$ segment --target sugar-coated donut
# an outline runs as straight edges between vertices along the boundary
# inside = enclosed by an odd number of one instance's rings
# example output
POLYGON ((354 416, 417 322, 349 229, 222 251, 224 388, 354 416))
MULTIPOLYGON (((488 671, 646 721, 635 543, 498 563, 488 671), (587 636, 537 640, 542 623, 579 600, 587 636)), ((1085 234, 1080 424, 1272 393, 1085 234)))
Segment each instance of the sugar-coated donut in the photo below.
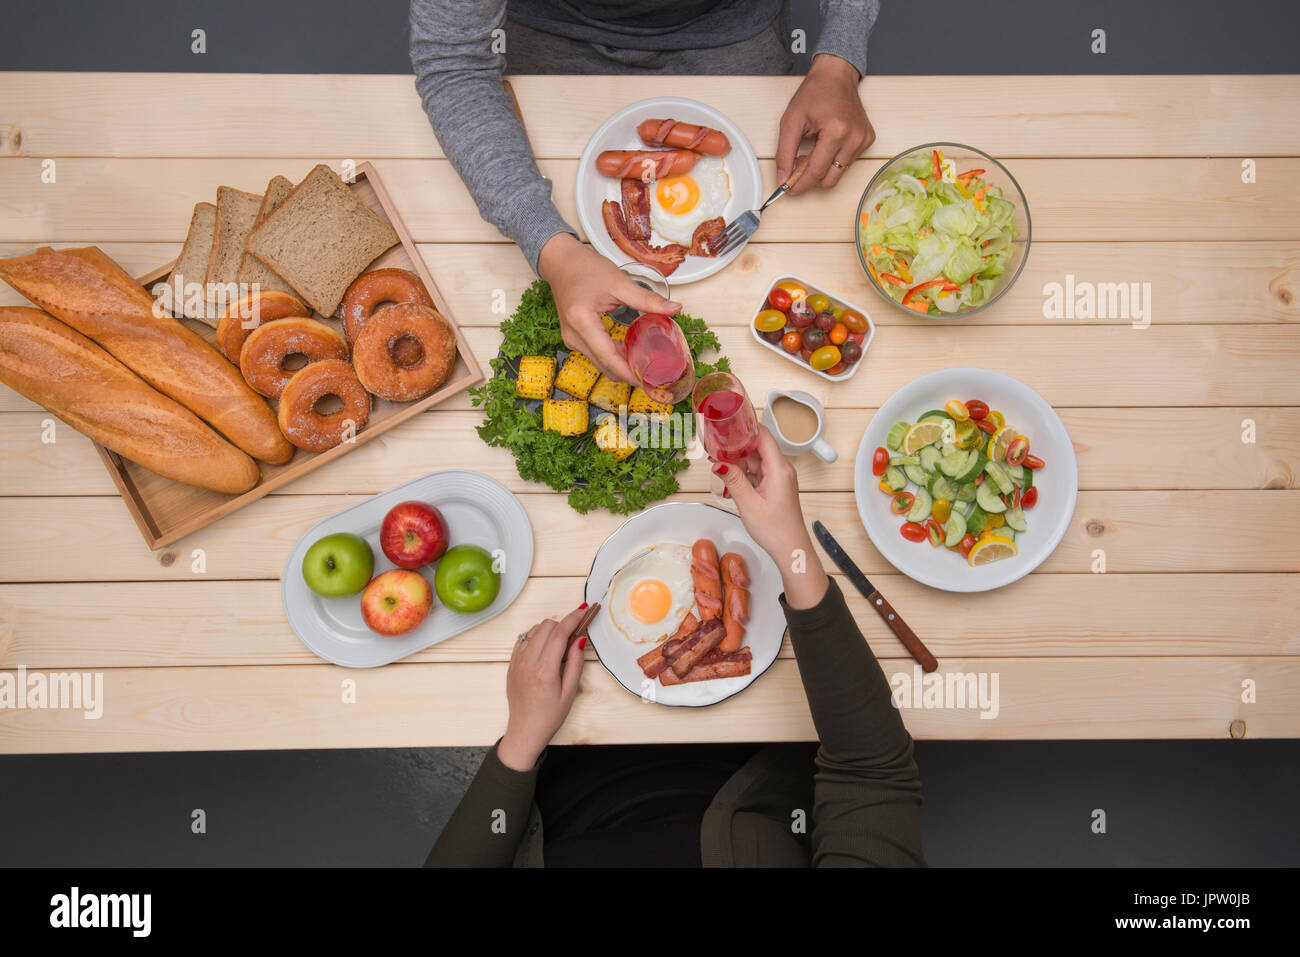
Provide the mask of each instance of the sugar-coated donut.
POLYGON ((241 349, 239 361, 240 369, 250 387, 263 395, 274 398, 278 397, 297 370, 287 370, 282 366, 287 357, 297 354, 305 355, 309 364, 329 359, 347 359, 349 350, 347 343, 342 334, 315 319, 290 317, 262 324, 248 335, 241 349))
POLYGON ((418 276, 407 270, 396 268, 382 268, 359 276, 348 288, 343 298, 341 310, 344 332, 349 343, 354 344, 361 329, 377 309, 386 304, 417 302, 431 309, 435 309, 434 303, 418 276))
POLYGON ((368 391, 381 398, 402 402, 414 400, 428 395, 444 382, 455 362, 456 350, 455 334, 449 323, 435 310, 416 303, 401 303, 380 308, 363 326, 354 345, 353 362, 358 377, 368 391))
POLYGON ((233 363, 238 364, 243 343, 251 332, 262 323, 289 317, 310 317, 310 310, 292 295, 284 292, 267 290, 252 294, 231 305, 219 320, 216 329, 216 343, 221 352, 233 363))
POLYGON ((308 365, 294 373, 281 394, 277 417, 279 425, 286 438, 296 447, 309 451, 318 452, 334 448, 350 435, 354 435, 366 425, 370 411, 371 398, 357 377, 351 364, 341 359, 325 359, 308 365), (330 413, 320 413, 316 405, 326 396, 337 396, 342 408, 330 413))

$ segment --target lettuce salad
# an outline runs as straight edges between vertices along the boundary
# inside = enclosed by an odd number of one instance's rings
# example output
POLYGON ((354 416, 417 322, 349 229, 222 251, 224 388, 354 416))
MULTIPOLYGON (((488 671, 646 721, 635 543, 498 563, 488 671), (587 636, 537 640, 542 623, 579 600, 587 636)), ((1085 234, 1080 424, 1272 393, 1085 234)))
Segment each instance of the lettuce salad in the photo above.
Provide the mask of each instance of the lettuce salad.
POLYGON ((958 172, 938 149, 902 160, 899 166, 883 176, 863 207, 858 227, 858 241, 868 268, 882 290, 902 305, 928 315, 951 315, 985 304, 992 296, 1013 250, 1015 204, 1005 199, 1000 188, 986 183, 983 168, 958 172))

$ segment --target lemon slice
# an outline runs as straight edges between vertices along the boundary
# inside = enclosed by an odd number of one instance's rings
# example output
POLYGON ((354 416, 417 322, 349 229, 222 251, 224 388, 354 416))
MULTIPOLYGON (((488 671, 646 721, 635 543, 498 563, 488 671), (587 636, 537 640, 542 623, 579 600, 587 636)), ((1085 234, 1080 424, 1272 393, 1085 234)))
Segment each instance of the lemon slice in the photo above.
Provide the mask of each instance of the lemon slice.
POLYGON ((1008 445, 1020 434, 1010 426, 1004 426, 990 436, 986 453, 989 459, 1000 464, 1005 462, 1005 457, 1008 445))
POLYGON ((939 442, 943 438, 944 430, 941 422, 934 420, 926 420, 913 425, 906 433, 902 442, 902 450, 904 454, 911 455, 928 445, 939 442))
POLYGON ((968 557, 969 565, 976 566, 987 564, 1005 558, 1017 555, 1018 551, 1014 542, 1002 537, 991 535, 982 538, 972 547, 968 557))

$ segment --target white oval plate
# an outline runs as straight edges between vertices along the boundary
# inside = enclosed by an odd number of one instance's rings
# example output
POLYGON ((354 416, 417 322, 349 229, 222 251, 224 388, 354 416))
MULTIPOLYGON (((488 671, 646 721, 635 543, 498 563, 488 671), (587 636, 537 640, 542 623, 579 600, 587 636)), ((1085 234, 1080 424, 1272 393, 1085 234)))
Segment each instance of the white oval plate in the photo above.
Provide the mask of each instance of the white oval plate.
POLYGON ((588 633, 598 658, 620 684, 637 696, 668 706, 700 707, 717 703, 742 691, 768 669, 778 656, 787 625, 778 599, 784 588, 775 562, 749 537, 738 516, 704 503, 670 502, 647 509, 624 522, 597 550, 584 590, 587 603, 602 602, 602 608, 589 625, 588 633), (720 555, 734 551, 745 559, 751 578, 750 616, 745 641, 753 654, 750 675, 667 686, 645 676, 635 660, 656 646, 653 642, 631 643, 614 627, 605 605, 613 575, 646 546, 667 542, 690 546, 702 536, 712 539, 720 555))
MULTIPOLYGON (((467 470, 443 470, 418 478, 367 499, 313 525, 293 546, 282 576, 282 600, 287 619, 300 640, 315 654, 335 664, 357 668, 377 667, 398 660, 490 620, 508 607, 521 591, 530 573, 534 546, 530 521, 517 497, 493 478, 467 470), (351 532, 365 538, 375 554, 374 576, 396 567, 387 559, 379 545, 379 532, 385 515, 396 503, 417 499, 439 508, 447 524, 451 546, 475 543, 491 552, 501 548, 505 555, 499 594, 490 606, 476 613, 464 615, 451 611, 436 598, 428 618, 416 629, 402 636, 388 637, 371 632, 362 619, 359 594, 343 599, 325 599, 311 591, 304 581, 300 565, 308 548, 322 537, 337 532, 351 532)), ((432 585, 437 562, 419 570, 432 585)))
POLYGON ((1070 525, 1078 494, 1077 462, 1072 443, 1058 414, 1040 395, 1019 380, 998 372, 977 368, 954 368, 929 373, 906 384, 883 404, 865 430, 856 459, 854 485, 859 515, 874 546, 898 571, 930 587, 956 592, 976 592, 995 589, 1014 582, 1038 567, 1056 548, 1070 525), (870 465, 875 448, 883 446, 890 427, 899 420, 914 422, 925 411, 942 408, 947 400, 979 398, 1003 413, 1007 424, 1030 438, 1030 451, 1045 461, 1045 468, 1034 473, 1034 485, 1041 489, 1038 504, 1025 512, 1028 530, 1015 536, 1019 555, 973 568, 959 553, 905 540, 900 533, 901 519, 889 510, 890 497, 881 492, 870 465))
MULTIPOLYGON (((630 258, 617 247, 605 228, 601 212, 603 200, 621 200, 620 180, 601 175, 595 168, 596 155, 607 149, 646 149, 637 132, 638 125, 648 118, 667 118, 717 129, 726 133, 732 148, 723 159, 731 182, 731 197, 722 214, 728 224, 745 211, 757 209, 763 201, 763 181, 756 154, 743 132, 723 114, 710 106, 687 98, 664 96, 638 101, 614 113, 592 134, 579 160, 575 182, 575 199, 582 228, 594 248, 607 258, 620 265, 630 258)), ((688 256, 667 279, 671 286, 697 281, 718 272, 739 255, 743 245, 722 258, 688 256)))

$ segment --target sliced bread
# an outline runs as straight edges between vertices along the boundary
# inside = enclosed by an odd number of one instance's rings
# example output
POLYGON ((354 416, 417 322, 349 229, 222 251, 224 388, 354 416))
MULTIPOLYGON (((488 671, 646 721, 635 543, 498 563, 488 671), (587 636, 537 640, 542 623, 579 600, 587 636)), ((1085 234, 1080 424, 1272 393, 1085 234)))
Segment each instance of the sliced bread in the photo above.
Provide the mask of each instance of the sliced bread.
POLYGON ((349 285, 370 263, 400 240, 391 226, 356 197, 353 192, 329 166, 317 165, 249 236, 246 249, 291 284, 295 291, 321 315, 332 316, 349 285))
MULTIPOLYGON (((251 287, 256 285, 263 291, 278 291, 293 294, 293 288, 253 255, 245 250, 238 272, 238 281, 251 287)), ((277 175, 271 180, 263 197, 253 227, 259 226, 293 189, 293 183, 285 177, 277 175)))
POLYGON ((214 303, 226 303, 235 301, 239 298, 237 289, 231 290, 228 285, 237 283, 239 268, 247 238, 252 229, 263 197, 221 185, 218 190, 216 212, 216 225, 213 246, 206 276, 208 301, 214 303))
POLYGON ((215 324, 216 312, 207 308, 204 294, 188 296, 185 289, 186 284, 204 285, 213 244, 216 221, 216 207, 213 203, 201 202, 194 207, 186 239, 179 257, 168 279, 181 306, 180 311, 188 317, 215 324))

